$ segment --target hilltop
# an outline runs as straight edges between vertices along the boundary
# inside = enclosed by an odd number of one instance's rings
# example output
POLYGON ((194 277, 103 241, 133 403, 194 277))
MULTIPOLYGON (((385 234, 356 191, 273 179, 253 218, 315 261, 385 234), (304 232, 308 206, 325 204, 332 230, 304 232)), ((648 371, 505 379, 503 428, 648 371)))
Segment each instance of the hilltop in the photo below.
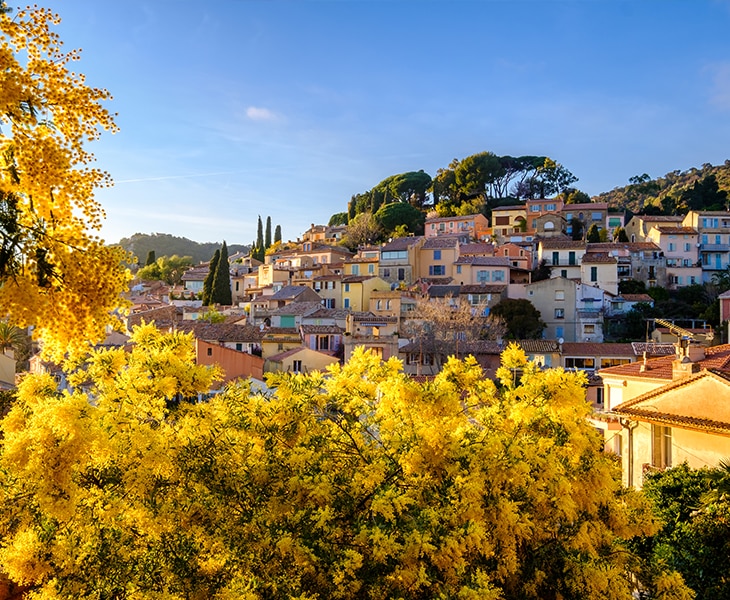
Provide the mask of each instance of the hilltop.
MULTIPOLYGON (((136 256, 139 263, 143 264, 149 252, 154 251, 157 257, 177 255, 182 256, 190 256, 194 263, 209 261, 217 249, 219 249, 223 240, 216 242, 199 243, 186 238, 163 233, 154 233, 148 234, 136 233, 130 237, 121 239, 117 245, 122 247, 136 256)), ((250 246, 238 244, 229 244, 228 249, 231 254, 241 251, 248 252, 250 246)))

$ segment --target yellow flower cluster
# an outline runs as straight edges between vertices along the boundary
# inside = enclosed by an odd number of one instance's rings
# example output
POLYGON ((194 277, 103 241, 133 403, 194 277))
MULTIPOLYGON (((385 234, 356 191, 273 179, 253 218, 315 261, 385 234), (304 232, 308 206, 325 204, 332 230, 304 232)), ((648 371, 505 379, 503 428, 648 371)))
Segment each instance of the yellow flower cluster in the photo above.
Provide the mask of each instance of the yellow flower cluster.
POLYGON ((0 267, 0 313, 22 326, 35 325, 49 355, 57 359, 69 352, 78 352, 88 341, 102 338, 130 278, 122 266, 123 252, 109 248, 91 232, 100 227, 104 212, 94 198, 94 189, 112 182, 107 174, 90 166, 95 157, 85 149, 85 143, 98 138, 102 130, 116 130, 113 118, 101 103, 111 98, 108 91, 87 86, 83 76, 69 70, 70 64, 79 58, 79 51, 64 51, 62 43, 52 28, 60 18, 44 8, 34 7, 16 13, 0 15, 0 227, 3 263, 0 267))

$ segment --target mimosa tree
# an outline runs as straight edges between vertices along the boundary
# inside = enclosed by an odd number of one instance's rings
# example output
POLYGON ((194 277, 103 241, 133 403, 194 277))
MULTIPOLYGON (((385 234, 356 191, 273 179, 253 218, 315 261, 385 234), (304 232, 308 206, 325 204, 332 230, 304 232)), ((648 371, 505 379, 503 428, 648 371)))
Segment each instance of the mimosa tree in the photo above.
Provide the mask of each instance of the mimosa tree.
POLYGON ((101 130, 115 130, 114 120, 101 103, 111 97, 108 91, 87 86, 83 76, 69 70, 71 63, 80 59, 78 50, 66 51, 52 27, 59 19, 47 9, 34 7, 16 12, 0 12, 0 191, 0 315, 21 326, 35 325, 37 334, 44 339, 46 349, 55 359, 82 347, 89 341, 101 339, 129 276, 121 265, 122 251, 105 245, 93 232, 99 229, 104 213, 94 198, 94 189, 111 183, 107 174, 91 165, 94 157, 84 148, 87 141, 98 139, 101 130))

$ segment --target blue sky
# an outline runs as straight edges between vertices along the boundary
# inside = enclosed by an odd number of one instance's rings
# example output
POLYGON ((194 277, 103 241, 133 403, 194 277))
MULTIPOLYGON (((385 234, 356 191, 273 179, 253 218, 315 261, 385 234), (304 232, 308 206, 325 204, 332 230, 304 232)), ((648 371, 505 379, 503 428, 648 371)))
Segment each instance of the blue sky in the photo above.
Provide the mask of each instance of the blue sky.
POLYGON ((422 169, 433 176, 453 159, 488 150, 499 155, 548 155, 579 177, 576 187, 592 195, 626 184, 629 177, 646 172, 653 177, 707 163, 719 164, 730 158, 730 2, 726 0, 463 0, 212 0, 208 2, 180 0, 47 0, 40 3, 57 11, 64 20, 58 30, 67 47, 84 50, 77 68, 92 86, 109 88, 115 99, 108 104, 122 130, 90 145, 100 167, 110 172, 117 184, 96 194, 108 215, 101 235, 110 243, 136 233, 162 232, 205 242, 249 243, 255 239, 258 214, 281 226, 284 239, 295 239, 313 223, 326 223, 334 212, 343 212, 351 195, 366 191, 391 174, 422 169))

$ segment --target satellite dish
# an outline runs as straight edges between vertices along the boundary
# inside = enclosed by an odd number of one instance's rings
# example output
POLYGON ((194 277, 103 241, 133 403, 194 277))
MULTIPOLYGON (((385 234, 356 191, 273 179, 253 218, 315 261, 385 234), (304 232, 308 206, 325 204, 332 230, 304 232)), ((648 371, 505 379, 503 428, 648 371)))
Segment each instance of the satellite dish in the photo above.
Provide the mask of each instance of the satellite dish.
POLYGON ((562 337, 558 338, 558 342, 561 346, 563 344, 565 340, 563 339, 565 338, 562 337))

